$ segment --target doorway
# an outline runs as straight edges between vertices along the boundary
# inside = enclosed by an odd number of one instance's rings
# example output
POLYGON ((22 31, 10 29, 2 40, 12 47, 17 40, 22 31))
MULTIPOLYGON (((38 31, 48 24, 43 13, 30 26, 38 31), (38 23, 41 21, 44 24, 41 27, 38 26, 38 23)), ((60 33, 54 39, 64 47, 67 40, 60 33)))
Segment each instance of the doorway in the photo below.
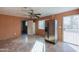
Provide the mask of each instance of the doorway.
POLYGON ((20 33, 24 34, 28 34, 27 31, 27 26, 28 28, 27 21, 22 21, 22 32, 20 33))

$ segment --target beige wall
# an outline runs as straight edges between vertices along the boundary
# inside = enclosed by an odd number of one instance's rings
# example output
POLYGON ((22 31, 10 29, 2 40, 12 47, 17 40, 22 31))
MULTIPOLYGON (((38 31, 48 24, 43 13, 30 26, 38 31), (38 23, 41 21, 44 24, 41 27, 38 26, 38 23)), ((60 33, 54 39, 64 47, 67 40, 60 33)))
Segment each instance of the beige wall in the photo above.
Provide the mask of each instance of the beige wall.
POLYGON ((21 35, 21 20, 20 22, 21 18, 19 17, 12 16, 4 15, 0 15, 0 40, 3 40, 17 37, 21 35))

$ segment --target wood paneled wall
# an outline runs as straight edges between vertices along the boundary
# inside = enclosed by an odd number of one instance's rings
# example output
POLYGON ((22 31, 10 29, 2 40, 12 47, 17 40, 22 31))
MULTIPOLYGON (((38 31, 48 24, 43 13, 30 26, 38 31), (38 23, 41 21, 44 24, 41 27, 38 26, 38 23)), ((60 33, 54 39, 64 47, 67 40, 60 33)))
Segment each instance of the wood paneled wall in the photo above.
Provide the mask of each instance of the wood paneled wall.
POLYGON ((4 40, 12 38, 15 38, 21 35, 21 18, 19 17, 11 16, 5 15, 1 15, 0 13, 0 40, 4 40))

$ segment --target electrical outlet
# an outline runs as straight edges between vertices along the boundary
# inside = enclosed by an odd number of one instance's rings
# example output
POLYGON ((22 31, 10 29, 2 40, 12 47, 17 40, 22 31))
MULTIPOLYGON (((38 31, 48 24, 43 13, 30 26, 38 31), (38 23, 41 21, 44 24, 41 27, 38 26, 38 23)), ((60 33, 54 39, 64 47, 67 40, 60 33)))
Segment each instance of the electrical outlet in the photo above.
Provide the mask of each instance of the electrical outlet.
POLYGON ((16 33, 13 34, 16 35, 16 33))

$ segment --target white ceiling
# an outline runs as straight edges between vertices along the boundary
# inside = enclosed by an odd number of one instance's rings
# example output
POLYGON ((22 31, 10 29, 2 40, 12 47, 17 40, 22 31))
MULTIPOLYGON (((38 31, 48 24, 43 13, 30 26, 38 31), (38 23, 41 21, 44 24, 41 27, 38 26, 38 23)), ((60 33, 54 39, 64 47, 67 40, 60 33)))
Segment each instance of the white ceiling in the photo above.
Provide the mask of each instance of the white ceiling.
POLYGON ((25 17, 27 14, 28 16, 28 10, 33 9, 35 13, 41 13, 41 16, 46 16, 55 14, 63 12, 72 10, 77 9, 79 8, 77 7, 28 7, 26 11, 24 8, 25 7, 0 7, 0 14, 10 15, 14 16, 18 16, 25 17))

